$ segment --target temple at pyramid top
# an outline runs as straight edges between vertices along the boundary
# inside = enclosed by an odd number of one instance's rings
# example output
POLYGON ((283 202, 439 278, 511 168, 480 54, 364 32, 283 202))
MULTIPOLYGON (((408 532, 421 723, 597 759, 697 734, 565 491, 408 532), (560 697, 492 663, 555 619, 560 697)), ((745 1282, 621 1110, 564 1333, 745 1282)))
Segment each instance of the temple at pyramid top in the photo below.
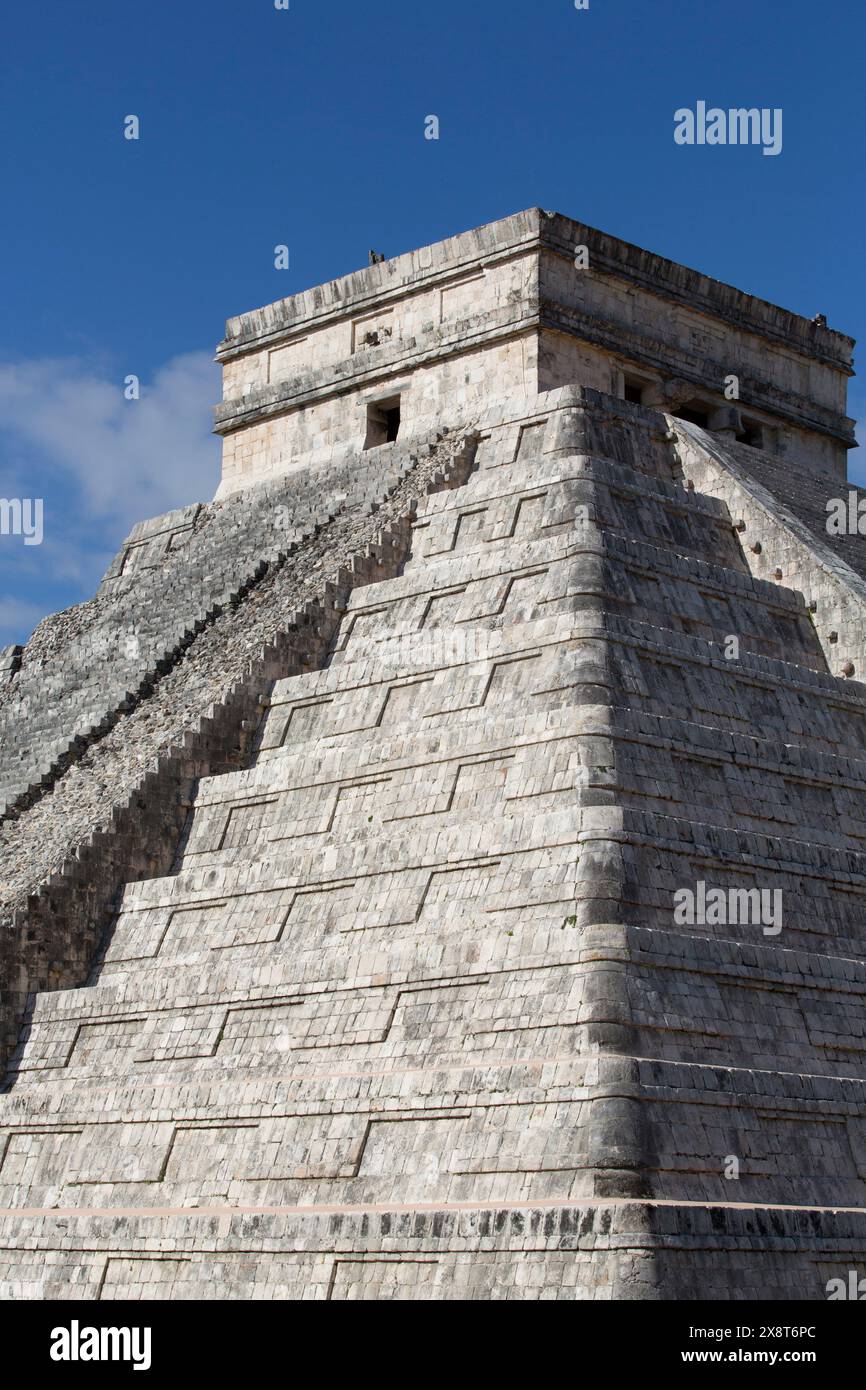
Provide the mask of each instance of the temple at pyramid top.
POLYGON ((853 339, 828 327, 823 315, 808 319, 561 215, 535 208, 386 261, 231 319, 217 353, 224 372, 223 400, 216 412, 216 431, 225 438, 220 496, 311 464, 342 461, 360 449, 379 448, 425 435, 437 422, 463 428, 501 398, 504 418, 514 419, 514 401, 574 383, 665 411, 834 480, 846 478, 846 451, 854 445, 853 422, 846 414, 847 378, 852 375, 853 339))

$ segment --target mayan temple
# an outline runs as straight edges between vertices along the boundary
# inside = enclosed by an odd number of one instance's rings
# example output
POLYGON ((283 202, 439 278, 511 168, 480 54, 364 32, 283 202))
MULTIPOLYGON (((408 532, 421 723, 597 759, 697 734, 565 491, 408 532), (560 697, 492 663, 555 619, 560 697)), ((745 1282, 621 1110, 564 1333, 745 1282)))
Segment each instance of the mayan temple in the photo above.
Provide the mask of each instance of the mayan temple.
POLYGON ((855 525, 828 534, 828 501, 859 502, 846 477, 851 338, 562 216, 535 208, 231 319, 217 353, 224 371, 222 480, 215 498, 137 525, 91 600, 41 623, 26 646, 0 652, 0 1071, 0 1296, 18 1299, 815 1299, 866 1263, 866 550, 855 525))

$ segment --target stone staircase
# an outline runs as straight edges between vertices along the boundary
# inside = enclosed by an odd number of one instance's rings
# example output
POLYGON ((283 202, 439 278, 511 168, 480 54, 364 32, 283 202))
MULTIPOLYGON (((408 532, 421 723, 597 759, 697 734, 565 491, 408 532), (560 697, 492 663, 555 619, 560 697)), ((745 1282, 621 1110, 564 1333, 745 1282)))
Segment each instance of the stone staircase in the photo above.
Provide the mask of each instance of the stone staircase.
POLYGON ((274 481, 257 484, 222 501, 176 510, 136 525, 113 560, 94 599, 43 620, 22 652, 14 648, 0 664, 0 818, 15 814, 37 800, 87 748, 150 694, 161 676, 182 660, 192 641, 219 614, 239 601, 270 567, 282 561, 332 519, 349 508, 376 507, 413 467, 418 455, 396 448, 385 461, 371 452, 326 472, 308 465, 274 481))
POLYGON ((725 500, 687 487, 673 421, 601 399, 581 412, 557 412, 514 459, 492 433, 466 486, 428 497, 416 515, 410 558, 398 577, 354 591, 324 667, 273 683, 248 767, 199 780, 170 875, 128 884, 87 986, 37 994, 0 1102, 0 1275, 6 1297, 163 1298, 814 1298, 866 1254, 866 959, 866 686, 833 673, 802 593, 754 574, 725 500), (676 923, 674 895, 697 884, 782 893, 781 926, 676 923))

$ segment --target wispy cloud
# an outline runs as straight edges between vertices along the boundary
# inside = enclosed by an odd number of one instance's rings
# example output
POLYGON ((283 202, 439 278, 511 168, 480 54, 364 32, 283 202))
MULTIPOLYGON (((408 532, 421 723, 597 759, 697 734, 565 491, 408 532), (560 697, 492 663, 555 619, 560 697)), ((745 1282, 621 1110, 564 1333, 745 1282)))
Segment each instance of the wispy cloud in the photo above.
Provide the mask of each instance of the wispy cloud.
POLYGON ((45 510, 45 540, 41 547, 24 547, 20 537, 0 538, 0 644, 21 640, 44 614, 89 597, 113 554, 134 522, 213 495, 219 476, 219 447, 210 431, 212 406, 219 397, 219 373, 208 352, 194 352, 173 357, 142 383, 139 400, 125 400, 122 376, 83 358, 43 358, 0 364, 0 496, 43 497, 45 510))
POLYGON ((213 493, 217 475, 218 448, 210 433, 210 414, 219 392, 218 371, 209 354, 198 351, 173 358, 141 385, 141 399, 130 402, 124 398, 122 378, 113 379, 78 359, 45 359, 0 365, 0 418, 19 446, 41 453, 45 465, 56 475, 78 485, 83 512, 92 518, 123 519, 129 523, 213 493))
POLYGON ((13 597, 0 596, 0 647, 11 644, 13 640, 11 636, 7 639, 3 636, 4 632, 30 631, 45 616, 41 605, 13 597))

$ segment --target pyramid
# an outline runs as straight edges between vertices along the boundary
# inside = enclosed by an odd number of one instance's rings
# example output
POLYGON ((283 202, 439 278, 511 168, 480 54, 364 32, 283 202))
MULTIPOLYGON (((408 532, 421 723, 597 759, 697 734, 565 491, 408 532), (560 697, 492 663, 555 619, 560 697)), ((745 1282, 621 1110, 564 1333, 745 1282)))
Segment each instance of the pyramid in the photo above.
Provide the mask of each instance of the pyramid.
POLYGON ((0 668, 1 907, 0 1292, 5 1299, 826 1299, 828 1282, 866 1268, 866 665, 866 546, 858 533, 828 534, 827 502, 842 497, 855 517, 861 495, 845 481, 851 339, 558 215, 534 209, 231 320, 222 346, 224 474, 216 499, 136 526, 91 602, 49 619, 0 668))

